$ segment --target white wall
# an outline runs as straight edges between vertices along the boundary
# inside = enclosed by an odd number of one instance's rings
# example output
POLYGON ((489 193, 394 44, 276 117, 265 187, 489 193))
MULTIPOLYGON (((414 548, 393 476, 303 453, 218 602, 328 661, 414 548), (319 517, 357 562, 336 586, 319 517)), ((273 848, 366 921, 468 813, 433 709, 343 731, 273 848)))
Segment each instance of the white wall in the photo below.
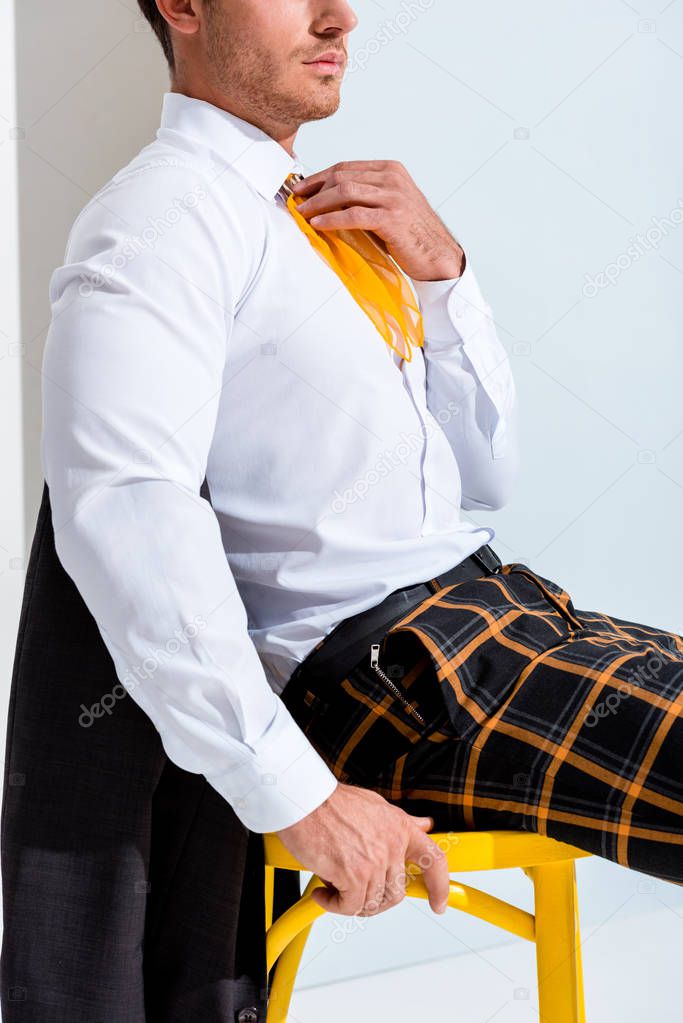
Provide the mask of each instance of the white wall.
MULTIPOLYGON (((344 86, 342 108, 333 119, 303 127, 296 147, 311 170, 347 158, 399 158, 468 250, 513 362, 520 398, 524 466, 513 502, 499 514, 473 516, 498 530, 494 546, 504 560, 521 560, 567 587, 579 608, 594 608, 683 632, 681 529, 683 508, 682 301, 683 227, 673 227, 637 261, 627 255, 631 240, 682 204, 680 99, 683 82, 683 4, 640 0, 638 10, 619 0, 575 0, 457 3, 450 0, 356 0, 360 23, 351 40, 355 65, 344 86), (613 284, 591 293, 585 282, 618 259, 622 265, 613 284)), ((2 478, 10 499, 0 502, 0 651, 5 704, 22 572, 6 567, 31 539, 42 481, 38 457, 40 364, 48 319, 47 284, 52 268, 61 262, 67 230, 86 198, 153 135, 167 78, 162 57, 131 0, 17 3, 18 113, 12 115, 11 3, 1 0, 2 100, 0 107, 0 207, 10 226, 0 279, 2 478), (19 212, 21 282, 14 278, 13 216, 19 212), (18 207, 13 202, 15 160, 21 171, 18 207), (21 338, 22 352, 9 357, 6 344, 21 338), (22 127, 19 140, 6 137, 12 123, 22 127)), ((485 946, 498 938, 489 927, 461 916, 439 921, 407 904, 370 922, 357 921, 351 935, 338 942, 340 918, 320 922, 309 944, 301 985, 485 946)), ((595 928, 615 912, 637 913, 662 901, 681 913, 682 891, 596 859, 580 863, 583 920, 595 928)), ((508 874, 481 884, 523 902, 529 895, 526 877, 508 874)))
POLYGON ((25 571, 43 484, 39 455, 40 419, 40 371, 44 341, 49 323, 48 281, 53 268, 62 263, 68 228, 88 198, 153 135, 158 123, 161 95, 169 83, 164 62, 158 58, 156 42, 141 18, 135 0, 117 0, 108 4, 74 0, 52 5, 36 0, 0 0, 0 480, 0 751, 4 760, 7 705, 25 571))
POLYGON ((117 0, 107 4, 76 0, 47 5, 36 0, 17 2, 17 39, 18 121, 24 134, 18 148, 22 256, 21 304, 24 344, 24 433, 27 463, 26 482, 27 530, 31 535, 43 485, 38 456, 40 427, 40 367, 49 318, 47 286, 52 269, 62 262, 67 234, 73 220, 91 195, 154 135, 158 122, 162 92, 169 86, 166 65, 158 56, 156 41, 139 12, 136 0, 117 0))
POLYGON ((0 481, 0 622, 0 748, 4 748, 9 679, 24 580, 25 556, 24 501, 24 457, 21 384, 22 372, 19 285, 19 238, 18 231, 16 133, 13 6, 8 0, 0 0, 0 438, 0 481))

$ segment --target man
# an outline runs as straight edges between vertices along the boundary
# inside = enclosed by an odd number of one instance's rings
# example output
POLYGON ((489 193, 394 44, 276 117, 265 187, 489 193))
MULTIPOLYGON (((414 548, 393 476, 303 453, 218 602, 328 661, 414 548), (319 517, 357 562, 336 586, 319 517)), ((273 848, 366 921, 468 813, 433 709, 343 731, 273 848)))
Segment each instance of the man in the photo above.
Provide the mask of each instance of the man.
POLYGON ((503 566, 488 544, 495 534, 462 513, 505 505, 517 472, 515 390, 507 357, 466 256, 403 167, 391 161, 350 161, 305 177, 293 144, 299 125, 335 112, 355 16, 346 0, 140 0, 172 67, 158 135, 87 204, 71 231, 64 264, 51 279, 53 318, 45 352, 42 454, 58 563, 71 578, 111 658, 120 690, 94 692, 80 675, 42 683, 39 728, 29 715, 24 671, 15 670, 6 771, 4 837, 10 934, 3 949, 3 1012, 12 1020, 222 1020, 258 1020, 264 995, 229 958, 257 938, 263 917, 238 930, 236 881, 247 875, 238 837, 275 831, 302 862, 327 882, 313 896, 332 911, 368 916, 401 901, 406 860, 423 865, 433 911, 443 911, 449 883, 445 858, 427 833, 434 827, 524 827, 565 838, 615 860, 675 880, 683 879, 680 770, 683 639, 667 632, 575 608, 566 590, 517 563, 503 566), (332 231, 365 228, 381 274, 344 273, 332 231), (59 926, 42 970, 18 922, 28 905, 35 936, 59 926), (417 325, 387 257, 392 257, 420 301, 417 325), (616 714, 599 714, 630 671, 637 673, 616 714), (37 763, 44 776, 39 791, 20 763, 37 763), (37 875, 42 899, 28 892, 37 875), (18 1009, 10 991, 25 991, 18 1009))

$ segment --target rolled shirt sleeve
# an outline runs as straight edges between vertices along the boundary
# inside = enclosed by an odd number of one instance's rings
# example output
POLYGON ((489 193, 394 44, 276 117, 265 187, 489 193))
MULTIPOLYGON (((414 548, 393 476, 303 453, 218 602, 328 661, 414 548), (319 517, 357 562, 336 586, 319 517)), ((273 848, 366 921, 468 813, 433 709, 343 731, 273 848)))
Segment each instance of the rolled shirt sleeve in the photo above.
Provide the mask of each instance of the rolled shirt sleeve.
POLYGON ((518 445, 516 421, 516 390, 508 355, 497 334, 491 310, 482 295, 469 258, 462 275, 457 278, 440 281, 412 280, 420 305, 425 329, 424 354, 426 365, 427 406, 434 413, 455 400, 459 411, 442 426, 458 462, 463 486, 462 508, 488 510, 500 507, 507 502, 518 471, 518 445))
POLYGON ((123 687, 155 724, 168 757, 181 769, 200 774, 229 802, 244 825, 255 832, 275 831, 297 822, 322 803, 336 788, 336 779, 269 684, 248 630, 246 611, 233 578, 213 508, 200 494, 216 422, 226 354, 236 307, 258 255, 258 239, 248 239, 233 212, 193 167, 162 165, 117 178, 85 207, 72 229, 63 266, 54 271, 50 283, 52 318, 43 359, 43 426, 40 457, 50 494, 57 554, 94 617, 123 687))

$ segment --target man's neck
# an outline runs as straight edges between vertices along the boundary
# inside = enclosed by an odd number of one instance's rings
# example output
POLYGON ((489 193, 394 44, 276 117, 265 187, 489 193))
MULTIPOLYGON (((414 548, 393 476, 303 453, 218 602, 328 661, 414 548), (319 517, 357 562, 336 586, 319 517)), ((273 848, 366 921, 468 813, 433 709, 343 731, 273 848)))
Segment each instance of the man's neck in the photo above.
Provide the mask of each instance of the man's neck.
POLYGON ((298 127, 285 126, 266 121, 260 113, 249 109, 238 101, 225 96, 207 86, 198 86, 188 82, 172 79, 169 91, 180 93, 193 98, 205 101, 238 117, 260 129, 280 144, 290 156, 294 156, 293 149, 298 127))

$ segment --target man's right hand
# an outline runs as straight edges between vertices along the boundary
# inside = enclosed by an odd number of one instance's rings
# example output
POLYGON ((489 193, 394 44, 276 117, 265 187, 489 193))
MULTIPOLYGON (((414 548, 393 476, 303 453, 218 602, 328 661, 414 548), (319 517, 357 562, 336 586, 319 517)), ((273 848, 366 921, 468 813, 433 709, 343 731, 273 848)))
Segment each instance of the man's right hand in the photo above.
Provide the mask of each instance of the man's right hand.
POLYGON ((311 897, 327 911, 348 915, 371 916, 391 908, 405 898, 406 860, 416 863, 422 871, 429 894, 430 907, 437 913, 445 912, 449 889, 449 873, 446 855, 426 833, 434 826, 433 818, 410 815, 371 790, 339 782, 332 795, 306 817, 277 833, 285 846, 305 868, 317 874, 329 887, 315 889, 311 897))

